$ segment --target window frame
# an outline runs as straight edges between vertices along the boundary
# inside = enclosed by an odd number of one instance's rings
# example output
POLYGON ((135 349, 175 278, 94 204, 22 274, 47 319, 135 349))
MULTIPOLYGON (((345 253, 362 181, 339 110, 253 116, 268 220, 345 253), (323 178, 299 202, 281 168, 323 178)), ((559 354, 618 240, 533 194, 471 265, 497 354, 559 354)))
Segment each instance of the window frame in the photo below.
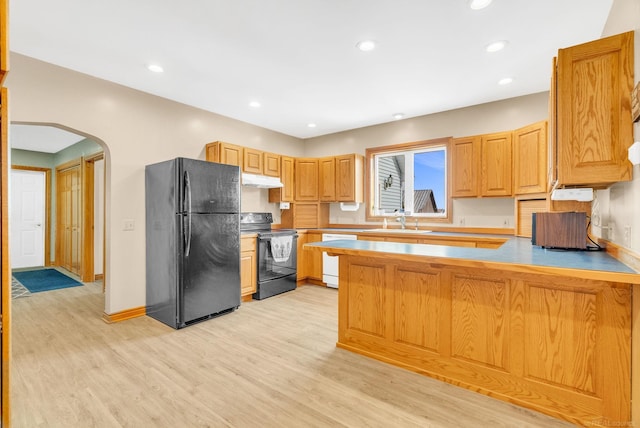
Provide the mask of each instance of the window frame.
POLYGON ((382 221, 382 219, 389 216, 375 214, 375 195, 377 180, 375 174, 375 156, 378 155, 407 152, 411 151, 429 149, 440 147, 444 147, 446 151, 446 212, 444 216, 434 216, 416 215, 412 212, 408 217, 435 223, 451 223, 453 216, 452 211, 451 180, 452 175, 451 172, 452 159, 451 146, 452 137, 441 138, 369 148, 366 149, 365 166, 365 205, 366 203, 365 218, 368 221, 382 221))

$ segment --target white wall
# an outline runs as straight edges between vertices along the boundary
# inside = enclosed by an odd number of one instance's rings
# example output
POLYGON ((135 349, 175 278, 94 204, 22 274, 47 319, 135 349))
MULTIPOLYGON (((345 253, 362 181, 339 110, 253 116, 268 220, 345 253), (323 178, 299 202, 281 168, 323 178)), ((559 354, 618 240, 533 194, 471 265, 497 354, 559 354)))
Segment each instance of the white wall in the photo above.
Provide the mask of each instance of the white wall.
MULTIPOLYGON (((618 183, 605 190, 596 192, 592 213, 593 231, 596 236, 608 239, 617 244, 630 249, 636 252, 640 252, 640 166, 633 166, 633 180, 629 182, 618 183)), ((634 46, 635 50, 634 64, 635 68, 634 77, 636 85, 640 80, 640 0, 615 0, 613 5, 602 36, 606 37, 628 31, 635 30, 634 46)), ((634 141, 640 140, 640 121, 634 124, 634 141)))
POLYGON ((104 167, 105 161, 102 159, 94 162, 94 275, 102 275, 104 272, 103 260, 104 256, 103 247, 104 249, 104 194, 105 188, 104 177, 105 171, 104 167))
MULTIPOLYGON (((535 94, 403 120, 380 125, 357 129, 306 140, 306 156, 317 157, 335 154, 359 153, 364 155, 366 148, 411 142, 451 136, 458 137, 513 130, 548 118, 548 92, 535 94)), ((512 198, 491 198, 477 199, 454 199, 452 208, 454 225, 463 225, 467 227, 514 227, 514 203, 512 198)), ((331 223, 357 224, 365 222, 365 208, 363 203, 356 212, 341 211, 338 204, 331 204, 330 217, 331 223)))
MULTIPOLYGON (((23 56, 11 53, 11 68, 6 84, 9 90, 10 121, 61 124, 93 139, 104 147, 106 159, 106 210, 105 217, 106 237, 106 259, 105 274, 106 282, 105 313, 110 314, 145 305, 145 276, 144 165, 180 156, 203 159, 205 143, 218 140, 269 151, 278 146, 282 154, 304 156, 304 145, 298 139, 137 91, 23 56), (123 232, 123 219, 135 219, 135 231, 123 232)), ((253 203, 251 192, 246 192, 248 203, 243 196, 243 208, 251 208, 253 203)), ((266 199, 267 191, 263 190, 260 196, 266 199)), ((266 204, 275 211, 275 204, 266 204)))

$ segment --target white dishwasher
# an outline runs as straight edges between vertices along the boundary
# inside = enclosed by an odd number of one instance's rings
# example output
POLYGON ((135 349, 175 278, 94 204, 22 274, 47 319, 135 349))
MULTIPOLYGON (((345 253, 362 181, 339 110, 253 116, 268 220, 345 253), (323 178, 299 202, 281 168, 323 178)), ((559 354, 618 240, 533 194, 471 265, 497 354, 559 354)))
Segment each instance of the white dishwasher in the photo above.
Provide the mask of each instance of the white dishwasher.
MULTIPOLYGON (((323 254, 323 280, 327 285, 329 287, 334 288, 338 288, 338 277, 339 271, 338 260, 338 256, 328 256, 325 251, 323 254)), ((357 235, 337 234, 322 234, 322 241, 343 240, 357 240, 357 235)))

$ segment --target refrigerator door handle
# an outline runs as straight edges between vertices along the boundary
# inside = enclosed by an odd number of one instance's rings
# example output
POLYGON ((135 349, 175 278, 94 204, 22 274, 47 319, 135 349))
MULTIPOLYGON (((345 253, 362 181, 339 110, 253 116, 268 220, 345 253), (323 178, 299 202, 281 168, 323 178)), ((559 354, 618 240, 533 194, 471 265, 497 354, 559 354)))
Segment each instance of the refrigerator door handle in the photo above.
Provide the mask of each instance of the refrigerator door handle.
POLYGON ((185 183, 186 196, 188 201, 187 210, 187 216, 188 230, 186 240, 185 257, 188 257, 190 253, 190 249, 192 236, 192 227, 191 196, 191 188, 188 171, 185 171, 184 181, 185 183))

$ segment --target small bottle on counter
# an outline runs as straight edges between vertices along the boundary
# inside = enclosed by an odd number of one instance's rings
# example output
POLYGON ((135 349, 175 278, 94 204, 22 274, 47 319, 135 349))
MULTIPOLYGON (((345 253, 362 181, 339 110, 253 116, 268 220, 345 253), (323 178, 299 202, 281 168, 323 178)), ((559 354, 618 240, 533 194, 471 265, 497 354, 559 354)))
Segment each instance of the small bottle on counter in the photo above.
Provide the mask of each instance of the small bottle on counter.
POLYGON ((386 216, 383 220, 383 224, 382 227, 383 229, 387 229, 387 221, 386 216))

